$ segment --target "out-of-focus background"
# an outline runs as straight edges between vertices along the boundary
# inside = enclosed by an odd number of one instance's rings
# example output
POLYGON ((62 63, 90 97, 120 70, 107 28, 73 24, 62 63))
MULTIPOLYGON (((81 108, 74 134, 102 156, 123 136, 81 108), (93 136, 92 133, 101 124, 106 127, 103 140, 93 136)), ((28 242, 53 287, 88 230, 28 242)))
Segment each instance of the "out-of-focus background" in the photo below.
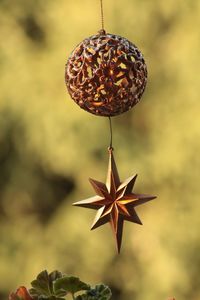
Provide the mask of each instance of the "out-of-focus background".
POLYGON ((123 247, 120 257, 116 254, 114 240, 108 224, 90 233, 89 229, 94 216, 94 211, 73 207, 71 203, 95 195, 88 181, 88 176, 104 182, 107 168, 107 148, 109 139, 108 120, 102 117, 96 117, 81 110, 68 96, 64 82, 64 67, 69 54, 78 43, 86 37, 96 33, 100 28, 99 0, 58 0, 24 0, 12 1, 0 0, 0 7, 0 230, 0 299, 6 299, 9 291, 14 290, 20 285, 27 285, 43 269, 53 270, 57 269, 68 274, 73 274, 90 283, 105 282, 111 286, 114 300, 163 300, 173 295, 178 299, 200 300, 200 294, 200 158, 200 106, 199 101, 200 83, 199 79, 200 59, 200 1, 148 0, 105 0, 106 31, 121 35, 132 41, 142 50, 148 66, 149 76, 147 89, 140 103, 126 114, 113 118, 115 154, 122 180, 135 173, 139 174, 135 188, 136 192, 155 194, 158 199, 136 209, 144 223, 144 227, 133 224, 125 224, 123 247))

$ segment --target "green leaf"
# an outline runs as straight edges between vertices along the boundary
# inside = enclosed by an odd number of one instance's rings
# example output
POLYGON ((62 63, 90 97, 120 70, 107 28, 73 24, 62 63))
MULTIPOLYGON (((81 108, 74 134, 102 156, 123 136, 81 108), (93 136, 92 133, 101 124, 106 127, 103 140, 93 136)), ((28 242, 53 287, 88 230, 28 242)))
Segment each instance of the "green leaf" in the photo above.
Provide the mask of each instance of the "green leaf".
POLYGON ((58 279, 54 282, 54 291, 57 295, 58 291, 64 291, 69 293, 74 294, 77 292, 85 290, 89 290, 90 288, 91 287, 87 284, 81 281, 80 280, 80 279, 76 277, 72 277, 66 276, 65 277, 58 279))
POLYGON ((107 286, 103 284, 99 284, 97 285, 96 285, 94 289, 93 288, 91 292, 95 294, 95 296, 100 297, 96 299, 107 300, 111 299, 112 294, 110 288, 107 286))
POLYGON ((84 294, 82 295, 77 296, 75 300, 107 300, 111 299, 112 294, 110 289, 106 285, 100 284, 98 285, 97 285, 93 288, 92 288, 84 294))
MULTIPOLYGON (((50 288, 48 272, 45 270, 38 275, 36 280, 32 281, 31 284, 36 293, 36 294, 40 295, 51 296, 51 292, 50 288)), ((32 289, 31 291, 33 291, 32 289)))
MULTIPOLYGON (((49 274, 49 276, 50 282, 53 283, 55 281, 58 279, 63 277, 63 274, 60 272, 56 270, 52 272, 49 274)), ((52 288, 53 288, 53 284, 52 284, 52 288)))
POLYGON ((55 295, 53 289, 53 282, 57 280, 58 278, 62 278, 62 274, 60 272, 56 271, 52 272, 53 273, 48 274, 47 270, 43 271, 37 276, 36 280, 32 281, 31 284, 33 288, 29 290, 29 291, 31 295, 32 296, 36 298, 39 297, 38 299, 50 299, 48 300, 60 299, 57 297, 64 296, 64 294, 60 295, 55 295))

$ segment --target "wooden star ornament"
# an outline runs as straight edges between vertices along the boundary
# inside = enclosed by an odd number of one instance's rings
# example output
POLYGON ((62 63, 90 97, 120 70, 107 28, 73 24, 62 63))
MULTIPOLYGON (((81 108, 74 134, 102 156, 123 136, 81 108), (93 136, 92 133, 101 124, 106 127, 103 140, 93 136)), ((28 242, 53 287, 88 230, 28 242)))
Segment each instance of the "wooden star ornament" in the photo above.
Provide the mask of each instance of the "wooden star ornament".
POLYGON ((137 176, 137 175, 132 176, 123 182, 121 182, 118 173, 113 153, 113 148, 109 148, 109 161, 107 177, 106 184, 103 183, 90 178, 89 180, 94 189, 96 193, 96 196, 75 203, 72 205, 98 210, 94 220, 93 224, 91 228, 92 230, 98 227, 107 223, 111 225, 116 241, 118 253, 120 252, 122 241, 123 227, 124 221, 128 221, 142 225, 142 223, 135 210, 135 207, 145 203, 156 198, 157 197, 149 195, 141 194, 137 194, 132 192, 137 176))

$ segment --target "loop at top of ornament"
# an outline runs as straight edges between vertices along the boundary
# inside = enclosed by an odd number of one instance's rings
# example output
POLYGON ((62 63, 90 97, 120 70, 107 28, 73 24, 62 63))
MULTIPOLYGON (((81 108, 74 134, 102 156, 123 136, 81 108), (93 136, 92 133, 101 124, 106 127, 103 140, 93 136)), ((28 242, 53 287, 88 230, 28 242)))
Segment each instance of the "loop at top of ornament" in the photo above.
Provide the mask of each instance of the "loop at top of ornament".
POLYGON ((87 38, 76 47, 67 61, 65 72, 65 79, 68 91, 74 101, 83 109, 93 114, 100 116, 114 116, 126 112, 138 103, 145 89, 147 81, 147 68, 143 56, 138 48, 125 38, 120 36, 106 33, 102 31, 98 34, 87 38))

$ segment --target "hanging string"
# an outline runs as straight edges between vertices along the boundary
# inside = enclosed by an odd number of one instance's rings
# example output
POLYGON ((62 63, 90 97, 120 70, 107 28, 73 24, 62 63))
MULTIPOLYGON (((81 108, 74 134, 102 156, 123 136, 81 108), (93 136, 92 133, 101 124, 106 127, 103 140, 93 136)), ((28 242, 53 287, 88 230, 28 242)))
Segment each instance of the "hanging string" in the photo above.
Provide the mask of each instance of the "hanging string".
POLYGON ((104 27, 104 17, 103 4, 103 0, 100 0, 100 4, 101 14, 101 30, 104 31, 105 30, 104 27))
MULTIPOLYGON (((100 0, 100 4, 101 16, 101 32, 105 32, 104 23, 104 15, 103 4, 103 0, 100 0)), ((110 133, 110 144, 108 149, 112 151, 113 149, 112 143, 113 139, 112 124, 111 117, 109 117, 109 121, 110 133)))
POLYGON ((111 117, 109 117, 109 121, 110 133, 110 144, 108 149, 111 150, 113 150, 113 135, 112 124, 111 117))

